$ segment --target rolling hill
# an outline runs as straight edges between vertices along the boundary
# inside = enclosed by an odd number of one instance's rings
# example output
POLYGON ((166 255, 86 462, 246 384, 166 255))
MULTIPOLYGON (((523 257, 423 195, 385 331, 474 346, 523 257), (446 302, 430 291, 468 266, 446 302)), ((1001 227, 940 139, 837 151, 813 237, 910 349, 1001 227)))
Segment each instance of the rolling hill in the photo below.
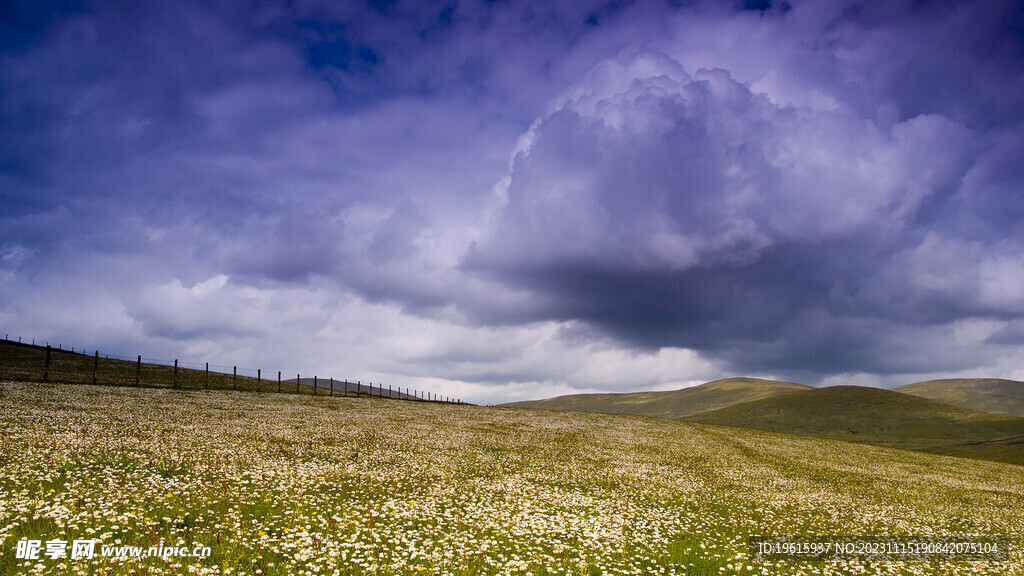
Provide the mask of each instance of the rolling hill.
POLYGON ((681 419, 687 416, 736 404, 809 390, 809 386, 788 382, 748 378, 727 378, 680 390, 609 394, 575 394, 540 400, 504 404, 510 407, 651 416, 674 419, 681 419))
POLYGON ((984 412, 1003 413, 1024 417, 1024 382, 1012 380, 989 378, 977 378, 973 379, 947 379, 924 381, 897 387, 892 390, 953 405, 984 412))
MULTIPOLYGON (((48 381, 83 384, 95 384, 216 390, 239 390, 309 394, 367 395, 395 399, 418 399, 433 398, 438 401, 449 400, 425 391, 393 388, 379 383, 357 382, 334 378, 333 383, 330 378, 302 377, 299 381, 286 375, 278 382, 281 375, 269 370, 257 371, 249 370, 247 375, 234 372, 233 367, 221 366, 222 373, 215 365, 211 371, 198 364, 187 367, 184 362, 178 369, 168 362, 160 363, 146 361, 140 355, 136 359, 86 354, 84 350, 75 351, 52 348, 47 352, 46 346, 17 342, 4 339, 0 341, 0 380, 25 381, 48 381)), ((458 399, 450 398, 451 402, 462 402, 458 399)))
POLYGON ((911 449, 1024 464, 1024 418, 1001 414, 984 413, 890 390, 852 386, 835 386, 815 389, 738 404, 686 417, 688 421, 748 428, 864 443, 899 448, 911 449))

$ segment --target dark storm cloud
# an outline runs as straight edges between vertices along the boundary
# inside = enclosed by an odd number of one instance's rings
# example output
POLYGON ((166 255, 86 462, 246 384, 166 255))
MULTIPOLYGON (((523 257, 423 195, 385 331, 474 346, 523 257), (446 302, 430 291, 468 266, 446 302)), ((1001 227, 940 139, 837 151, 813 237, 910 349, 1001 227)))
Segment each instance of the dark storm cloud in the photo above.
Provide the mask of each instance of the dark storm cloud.
POLYGON ((0 321, 56 329, 85 306, 40 308, 39 301, 72 301, 62 286, 81 285, 89 309, 73 324, 83 335, 109 324, 118 343, 147 338, 189 346, 224 339, 250 354, 325 331, 341 342, 348 334, 381 329, 378 314, 401 336, 379 336, 381 363, 400 373, 429 372, 501 382, 584 382, 595 376, 585 369, 565 378, 555 357, 604 358, 601 370, 643 357, 651 385, 678 381, 665 373, 721 360, 730 371, 798 375, 810 382, 838 373, 956 371, 1004 363, 1019 343, 1024 313, 1024 107, 1024 7, 1018 2, 726 2, 706 2, 155 2, 5 3, 0 28, 0 321), (453 339, 474 351, 471 369, 455 360, 463 352, 400 340, 416 330, 425 341, 453 339), (335 307, 356 325, 332 329, 335 307), (545 355, 530 346, 538 338, 558 352, 545 355))
MULTIPOLYGON (((820 96, 819 103, 788 105, 775 93, 762 94, 723 70, 685 70, 680 62, 658 51, 625 54, 598 67, 535 124, 511 164, 502 218, 495 231, 467 253, 464 267, 550 297, 556 304, 537 309, 539 315, 586 321, 639 347, 681 346, 727 360, 734 370, 827 375, 846 372, 907 373, 961 369, 991 361, 999 349, 955 344, 949 334, 953 323, 970 319, 1019 320, 1024 312, 1024 251, 1020 207, 1024 183, 1019 162, 1008 161, 1020 149, 1021 113, 1011 102, 1024 94, 1020 40, 1005 18, 1021 16, 1016 6, 953 5, 878 9, 833 6, 834 14, 817 14, 819 27, 799 30, 808 48, 782 54, 774 66, 820 96)), ((1008 327, 987 342, 1010 342, 1008 327)))
MULTIPOLYGON (((87 2, 77 5, 14 4, 4 16, 4 28, 21 32, 7 41, 0 57, 0 98, 0 173, 5 223, 0 242, 48 245, 103 233, 99 228, 124 229, 126 219, 160 228, 185 220, 232 231, 227 240, 250 234, 263 238, 288 211, 337 211, 351 201, 377 197, 385 205, 397 205, 408 191, 389 188, 385 180, 406 171, 402 164, 426 151, 466 145, 464 136, 490 137, 494 121, 459 101, 497 93, 505 102, 514 84, 533 77, 534 60, 504 51, 502 39, 530 30, 533 36, 519 43, 521 53, 562 51, 569 41, 558 34, 569 22, 582 29, 581 8, 555 9, 528 4, 515 8, 468 3, 459 8, 402 2, 382 6, 353 3, 124 3, 87 2), (18 218, 37 219, 66 212, 80 224, 70 227, 54 225, 45 241, 19 234, 18 218), (446 119, 455 109, 469 115, 446 119), (89 208, 102 203, 103 215, 89 208), (240 229, 239 219, 254 226, 240 229)), ((535 112, 505 107, 502 131, 520 130, 535 112)), ((515 96, 534 105, 554 92, 537 85, 537 92, 515 96)), ((275 245, 286 252, 294 235, 282 228, 275 245)), ((310 263, 310 272, 323 272, 321 265, 310 263)))

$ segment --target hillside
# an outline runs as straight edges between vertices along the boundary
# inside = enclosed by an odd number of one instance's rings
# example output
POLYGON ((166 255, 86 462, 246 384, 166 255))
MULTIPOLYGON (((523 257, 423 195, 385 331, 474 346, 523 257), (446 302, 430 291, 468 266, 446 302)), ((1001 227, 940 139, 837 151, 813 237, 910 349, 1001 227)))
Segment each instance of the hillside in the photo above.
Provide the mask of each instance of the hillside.
POLYGON ((907 561, 899 566, 899 574, 1024 574, 1024 486, 1021 467, 812 438, 654 418, 373 400, 368 398, 0 381, 0 548, 0 574, 68 574, 71 559, 17 560, 13 551, 22 539, 94 540, 97 558, 77 561, 83 572, 110 575, 190 573, 390 575, 597 574, 712 574, 723 576, 830 574, 894 575, 892 562, 787 561, 750 558, 748 541, 756 535, 891 537, 1003 536, 1010 558, 965 564, 963 560, 907 561), (179 542, 207 548, 211 556, 120 560, 100 556, 104 547, 179 542))
POLYGON ((766 430, 901 448, 921 450, 1024 464, 1024 444, 1007 439, 1024 434, 1024 418, 1000 414, 984 413, 890 390, 851 386, 833 386, 750 402, 690 416, 687 420, 697 422, 766 430))
POLYGON ((256 371, 227 366, 188 365, 182 361, 176 369, 172 360, 161 363, 144 359, 89 354, 80 349, 76 351, 53 348, 49 350, 50 363, 46 365, 47 351, 45 346, 0 339, 0 380, 25 381, 45 381, 66 383, 218 390, 239 390, 309 394, 371 395, 389 398, 414 400, 434 397, 429 391, 393 389, 378 382, 354 382, 335 378, 333 393, 330 378, 303 377, 297 382, 298 375, 284 374, 278 383, 279 373, 269 370, 256 371))
POLYGON ((795 383, 751 378, 728 378, 678 390, 611 394, 583 394, 569 395, 540 400, 510 403, 505 405, 510 407, 607 413, 612 414, 640 415, 675 419, 740 403, 808 390, 810 387, 795 383))
POLYGON ((941 402, 984 412, 1003 413, 1024 417, 1024 382, 1012 380, 989 378, 977 378, 973 379, 944 379, 919 382, 894 388, 893 390, 941 402))

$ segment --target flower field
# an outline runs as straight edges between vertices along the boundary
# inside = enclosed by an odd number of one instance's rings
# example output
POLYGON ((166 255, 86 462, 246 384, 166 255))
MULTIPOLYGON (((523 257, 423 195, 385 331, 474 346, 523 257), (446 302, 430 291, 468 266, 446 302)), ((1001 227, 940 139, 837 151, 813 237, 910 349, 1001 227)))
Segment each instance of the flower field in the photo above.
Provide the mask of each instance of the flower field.
POLYGON ((1024 574, 1024 467, 879 448, 832 441, 647 418, 349 398, 0 382, 0 574, 221 574, 244 575, 423 574, 427 575, 816 574, 1024 574), (999 562, 937 560, 910 562, 756 560, 748 555, 747 538, 758 536, 930 537, 977 535, 1006 537, 1010 558, 999 562), (103 557, 99 545, 209 547, 210 557, 103 557), (46 541, 96 540, 94 558, 46 557, 46 541), (19 540, 43 541, 38 560, 15 558, 19 540))

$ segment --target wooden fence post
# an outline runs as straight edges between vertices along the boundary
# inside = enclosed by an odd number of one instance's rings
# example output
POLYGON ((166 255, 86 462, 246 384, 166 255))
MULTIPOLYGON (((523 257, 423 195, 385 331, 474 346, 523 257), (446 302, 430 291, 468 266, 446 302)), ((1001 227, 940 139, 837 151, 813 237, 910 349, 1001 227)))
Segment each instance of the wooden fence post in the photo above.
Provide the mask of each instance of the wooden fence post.
POLYGON ((393 386, 389 385, 389 399, 393 399, 392 387, 393 386))
POLYGON ((314 375, 314 385, 313 389, 314 395, 315 397, 317 395, 318 381, 318 379, 316 375, 314 375))
POLYGON ((332 376, 330 379, 330 396, 333 396, 334 390, 334 380, 332 376))
POLYGON ((209 364, 210 363, 206 362, 205 369, 205 387, 208 391, 209 387, 209 364))
POLYGON ((348 389, 347 391, 348 386, 347 377, 344 381, 344 396, 347 397, 348 389))
POLYGON ((43 379, 44 382, 48 381, 49 377, 49 369, 51 358, 51 348, 47 343, 46 352, 43 379))
POLYGON ((177 377, 178 365, 178 361, 176 358, 174 361, 173 386, 175 389, 177 386, 177 377))
POLYGON ((137 360, 137 369, 135 381, 135 386, 139 386, 140 381, 141 365, 141 355, 138 355, 137 360))
POLYGON ((94 356, 94 366, 92 382, 95 386, 97 383, 98 360, 98 349, 94 356))
POLYGON ((278 371, 278 385, 277 392, 280 393, 281 393, 281 371, 278 371))
POLYGON ((296 394, 300 394, 300 374, 297 373, 297 375, 296 394))
POLYGON ((261 369, 258 369, 258 377, 257 388, 257 392, 260 392, 261 384, 261 369))
POLYGON ((233 366, 233 390, 237 389, 237 366, 233 366))

